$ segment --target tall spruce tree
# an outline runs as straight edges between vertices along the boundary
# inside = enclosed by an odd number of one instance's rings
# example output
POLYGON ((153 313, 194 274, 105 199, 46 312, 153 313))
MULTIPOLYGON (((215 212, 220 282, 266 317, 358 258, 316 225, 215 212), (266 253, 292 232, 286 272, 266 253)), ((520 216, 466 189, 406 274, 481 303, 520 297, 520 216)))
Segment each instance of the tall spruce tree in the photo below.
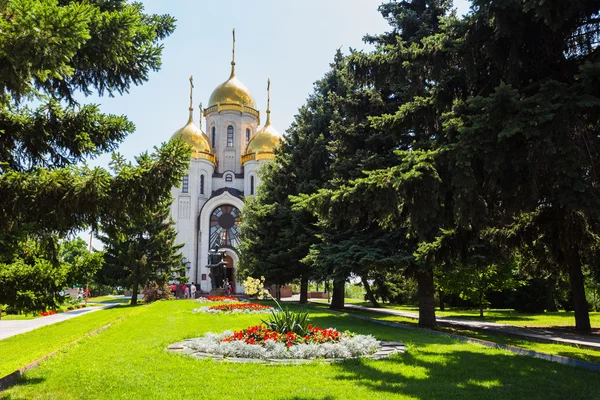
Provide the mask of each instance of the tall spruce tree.
POLYGON ((570 275, 577 329, 586 331, 590 328, 581 269, 585 263, 594 267, 598 246, 598 194, 597 170, 599 97, 598 72, 599 7, 596 1, 586 0, 559 3, 475 1, 472 13, 461 21, 446 13, 447 1, 400 1, 381 6, 395 29, 391 34, 367 38, 380 46, 370 54, 354 54, 351 63, 358 78, 399 104, 395 113, 371 116, 372 127, 400 135, 407 147, 399 146, 397 166, 369 173, 336 191, 325 191, 304 200, 306 206, 317 210, 324 216, 338 215, 370 204, 377 218, 388 224, 407 227, 419 241, 415 257, 425 265, 418 289, 430 305, 420 305, 420 324, 433 324, 433 274, 427 273, 434 265, 465 261, 469 247, 481 240, 492 240, 505 247, 509 254, 520 248, 542 242, 552 260, 549 264, 564 268, 570 275), (408 32, 414 32, 415 41, 406 40, 408 32))
MULTIPOLYGON (((592 0, 577 0, 568 2, 519 2, 503 3, 476 1, 463 42, 462 64, 476 66, 467 73, 467 83, 478 90, 466 101, 456 103, 455 114, 448 121, 448 135, 456 135, 459 140, 452 154, 452 162, 461 166, 460 174, 469 178, 463 188, 477 195, 484 203, 488 224, 503 231, 507 244, 522 247, 543 244, 553 265, 567 272, 570 279, 577 330, 590 331, 590 325, 582 269, 584 265, 597 266, 600 199, 598 176, 600 140, 600 75, 599 46, 600 34, 599 3, 592 0), (481 48, 480 52, 466 52, 467 48, 481 48)), ((464 215, 472 215, 467 204, 460 212, 464 215)))
POLYGON ((392 31, 376 36, 367 36, 366 40, 377 47, 372 53, 352 52, 347 63, 351 79, 357 89, 354 96, 347 97, 342 113, 344 118, 353 122, 340 130, 338 146, 347 163, 359 166, 350 174, 342 175, 337 188, 321 190, 318 194, 298 200, 305 208, 315 210, 328 225, 352 224, 357 229, 364 229, 377 224, 383 228, 404 231, 408 240, 395 243, 401 253, 418 255, 411 263, 419 285, 419 323, 423 326, 435 326, 433 267, 437 264, 435 258, 419 256, 425 244, 434 240, 442 227, 452 218, 448 211, 451 207, 442 194, 442 181, 435 166, 436 152, 444 142, 441 115, 451 110, 458 68, 443 68, 452 65, 440 48, 446 45, 439 34, 447 26, 456 26, 456 20, 450 13, 450 2, 437 0, 418 0, 388 3, 381 6, 380 10, 392 27, 392 31), (400 180, 391 175, 383 179, 370 173, 370 181, 361 180, 366 171, 393 170, 401 175, 400 180), (361 95, 370 101, 365 103, 355 102, 361 95), (348 113, 360 116, 359 120, 352 120, 348 113), (430 69, 429 62, 436 62, 436 69, 430 69), (352 110, 357 105, 361 108, 352 110))
POLYGON ((264 276, 270 281, 278 283, 289 282, 293 279, 301 279, 301 302, 306 302, 307 298, 308 280, 315 276, 314 264, 306 259, 312 245, 319 242, 317 235, 321 230, 316 226, 317 220, 309 211, 292 209, 289 197, 301 193, 312 193, 326 185, 331 178, 330 166, 333 160, 329 147, 333 139, 330 129, 331 123, 335 117, 335 110, 331 98, 342 91, 345 86, 333 63, 332 69, 321 79, 315 83, 314 91, 300 109, 276 153, 274 161, 261 170, 261 185, 257 191, 257 195, 246 200, 241 228, 241 246, 240 269, 244 275, 264 276))
MULTIPOLYGON (((131 86, 147 81, 150 71, 159 69, 162 49, 160 42, 174 31, 174 19, 167 15, 149 15, 144 13, 142 4, 119 0, 97 1, 17 0, 3 2, 0 6, 0 164, 0 271, 3 276, 35 276, 18 272, 30 269, 44 270, 49 277, 62 276, 55 254, 56 240, 65 235, 90 226, 97 227, 100 220, 105 222, 116 221, 139 212, 138 204, 156 204, 179 180, 189 161, 189 150, 183 143, 175 142, 162 147, 153 156, 146 156, 138 168, 129 169, 116 176, 101 168, 91 169, 80 165, 84 160, 115 149, 125 136, 134 130, 133 124, 124 117, 103 114, 97 105, 80 105, 75 100, 75 93, 126 94, 131 86), (18 251, 31 241, 38 242, 37 258, 23 258, 18 251), (25 260, 40 260, 32 265, 25 260)), ((11 279, 19 284, 12 289, 25 293, 38 286, 25 279, 11 279)), ((66 284, 64 278, 56 287, 66 284)))

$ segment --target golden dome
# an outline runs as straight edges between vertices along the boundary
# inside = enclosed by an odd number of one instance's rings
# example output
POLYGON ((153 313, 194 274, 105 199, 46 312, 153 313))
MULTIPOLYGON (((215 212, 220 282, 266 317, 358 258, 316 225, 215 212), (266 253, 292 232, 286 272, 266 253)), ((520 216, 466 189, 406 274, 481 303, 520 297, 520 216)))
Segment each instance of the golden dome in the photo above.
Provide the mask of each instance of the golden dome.
POLYGON ((178 130, 172 135, 171 139, 181 138, 184 142, 193 148, 192 158, 207 158, 202 156, 202 153, 211 153, 211 149, 208 138, 205 133, 194 124, 193 119, 193 109, 190 107, 190 116, 186 125, 178 130))
POLYGON ((264 127, 255 134, 253 136, 248 144, 246 152, 247 154, 260 153, 274 153, 275 148, 279 146, 281 140, 281 136, 277 130, 271 125, 269 120, 267 118, 267 122, 264 127))
POLYGON ((241 105, 255 109, 255 102, 250 92, 244 84, 236 78, 233 69, 231 75, 228 80, 223 83, 216 88, 211 95, 209 101, 209 107, 219 104, 221 105, 228 104, 232 104, 241 105))
POLYGON ((281 141, 281 134, 270 124, 270 80, 269 78, 267 88, 267 96, 268 100, 266 114, 267 112, 267 118, 264 127, 254 134, 247 146, 246 153, 242 158, 242 163, 251 160, 272 159, 274 155, 274 151, 279 145, 281 141))

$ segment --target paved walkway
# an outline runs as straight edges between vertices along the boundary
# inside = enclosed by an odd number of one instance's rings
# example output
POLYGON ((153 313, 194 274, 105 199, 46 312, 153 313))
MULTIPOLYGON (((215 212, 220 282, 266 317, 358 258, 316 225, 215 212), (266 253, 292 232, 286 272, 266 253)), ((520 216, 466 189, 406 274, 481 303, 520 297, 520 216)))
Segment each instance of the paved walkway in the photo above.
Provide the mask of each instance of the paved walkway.
MULTIPOLYGON (((528 328, 511 325, 480 321, 446 318, 448 317, 437 317, 436 319, 439 325, 452 327, 463 328, 467 327, 474 330, 515 336, 536 341, 556 343, 574 345, 600 351, 600 335, 584 335, 541 328, 528 328)), ((346 304, 345 308, 351 310, 358 310, 374 312, 382 314, 399 316, 414 319, 418 319, 418 314, 416 313, 383 308, 375 308, 346 304)))
POLYGON ((29 320, 0 320, 0 340, 23 333, 31 331, 44 326, 60 322, 99 310, 111 307, 119 304, 108 304, 104 306, 84 308, 80 309, 44 317, 41 317, 29 320))

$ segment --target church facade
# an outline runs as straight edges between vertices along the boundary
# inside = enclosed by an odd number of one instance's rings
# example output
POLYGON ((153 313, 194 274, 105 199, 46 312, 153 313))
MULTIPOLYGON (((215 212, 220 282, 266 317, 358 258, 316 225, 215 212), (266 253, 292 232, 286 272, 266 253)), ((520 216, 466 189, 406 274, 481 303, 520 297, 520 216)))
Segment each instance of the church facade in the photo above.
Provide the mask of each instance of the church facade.
POLYGON ((242 282, 237 282, 236 275, 238 256, 240 214, 245 196, 254 195, 260 183, 257 171, 260 165, 272 159, 282 137, 270 124, 270 94, 267 106, 265 124, 260 128, 260 113, 250 92, 235 75, 235 59, 232 59, 230 77, 213 91, 204 110, 200 107, 198 127, 194 121, 191 86, 189 116, 187 124, 173 134, 172 139, 180 138, 193 148, 189 169, 179 187, 173 187, 171 213, 178 232, 177 241, 184 244, 182 251, 189 281, 195 281, 200 292, 209 292, 211 288, 210 270, 207 266, 209 250, 217 248, 226 255, 226 277, 232 285, 234 293, 243 293, 242 282), (204 115, 204 131, 202 119, 204 115))

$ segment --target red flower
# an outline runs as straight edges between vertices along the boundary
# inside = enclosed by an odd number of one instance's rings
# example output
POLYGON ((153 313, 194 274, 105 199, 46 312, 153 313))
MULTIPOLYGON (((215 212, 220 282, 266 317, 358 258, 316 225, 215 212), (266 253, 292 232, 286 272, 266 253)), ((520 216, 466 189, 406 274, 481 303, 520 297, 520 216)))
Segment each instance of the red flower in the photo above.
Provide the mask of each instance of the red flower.
POLYGON ((266 326, 260 325, 249 327, 244 330, 234 332, 233 335, 223 339, 222 342, 243 341, 249 344, 259 344, 263 346, 267 340, 273 340, 280 343, 284 343, 288 348, 296 344, 309 343, 321 344, 326 342, 333 343, 339 342, 342 334, 334 329, 326 329, 310 326, 309 331, 306 335, 300 336, 293 332, 287 332, 283 334, 267 329, 266 326))

